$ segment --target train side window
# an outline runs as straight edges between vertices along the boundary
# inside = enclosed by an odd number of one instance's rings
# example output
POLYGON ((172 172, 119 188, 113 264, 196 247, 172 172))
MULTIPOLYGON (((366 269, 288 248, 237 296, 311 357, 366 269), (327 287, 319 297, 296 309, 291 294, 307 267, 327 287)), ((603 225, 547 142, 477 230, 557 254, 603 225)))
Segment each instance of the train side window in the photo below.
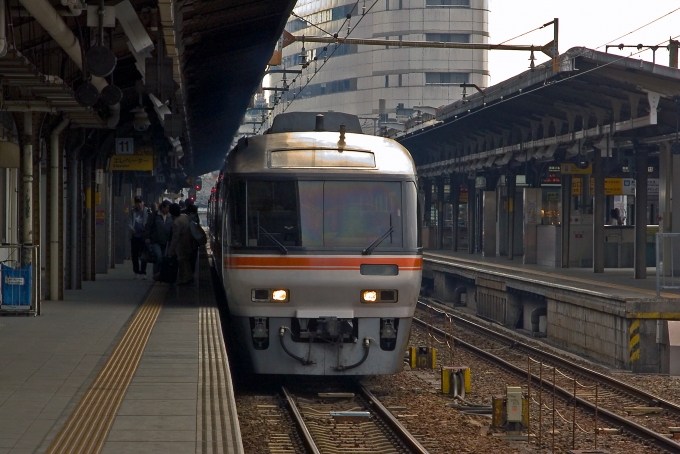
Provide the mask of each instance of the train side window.
POLYGON ((419 230, 418 225, 419 213, 418 215, 419 208, 417 190, 414 182, 407 182, 403 184, 405 212, 407 214, 404 218, 404 248, 418 248, 418 236, 419 230), (416 213, 416 219, 411 218, 411 213, 416 213))
POLYGON ((236 181, 231 187, 229 194, 228 210, 230 235, 229 236, 230 246, 245 246, 246 218, 246 181, 236 181))

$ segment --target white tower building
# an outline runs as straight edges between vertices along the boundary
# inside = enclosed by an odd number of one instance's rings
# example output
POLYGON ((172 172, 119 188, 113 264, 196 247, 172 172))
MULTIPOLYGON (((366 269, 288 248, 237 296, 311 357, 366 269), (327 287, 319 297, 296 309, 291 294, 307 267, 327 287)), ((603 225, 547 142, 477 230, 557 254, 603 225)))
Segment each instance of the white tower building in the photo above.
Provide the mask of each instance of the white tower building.
MULTIPOLYGON (((290 91, 286 92, 274 113, 279 113, 296 92, 296 99, 287 107, 287 111, 340 111, 365 117, 364 128, 367 133, 373 133, 374 123, 369 119, 377 119, 379 114, 379 100, 384 98, 389 119, 398 118, 405 120, 415 106, 438 107, 460 99, 462 90, 459 83, 473 83, 481 87, 487 87, 489 78, 486 50, 381 47, 360 45, 328 45, 306 42, 304 46, 311 61, 290 91), (315 74, 327 55, 329 61, 315 74), (299 89, 306 84, 306 88, 298 94, 299 89)), ((349 37, 404 40, 441 41, 472 43, 488 43, 488 0, 379 0, 371 10, 374 0, 299 0, 294 11, 301 19, 292 15, 285 29, 297 36, 328 36, 320 29, 342 37, 347 37, 348 22, 350 28, 358 24, 349 37), (362 12, 371 9, 362 17, 362 12), (347 15, 353 16, 346 22, 347 15)), ((300 69, 300 54, 304 43, 296 42, 283 49, 283 66, 287 69, 300 69)), ((280 74, 272 75, 272 84, 282 86, 280 74)), ((291 81, 295 74, 287 74, 287 82, 291 81)))

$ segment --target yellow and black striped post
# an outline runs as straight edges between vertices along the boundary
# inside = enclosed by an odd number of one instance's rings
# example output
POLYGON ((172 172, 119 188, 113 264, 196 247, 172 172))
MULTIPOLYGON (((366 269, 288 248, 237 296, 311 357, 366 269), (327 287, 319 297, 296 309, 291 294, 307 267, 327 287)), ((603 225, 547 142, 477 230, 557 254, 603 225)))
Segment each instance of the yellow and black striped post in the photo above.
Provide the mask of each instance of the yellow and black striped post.
POLYGON ((640 319, 636 319, 631 322, 629 333, 629 342, 630 362, 632 363, 640 359, 640 335, 639 331, 640 325, 640 319))

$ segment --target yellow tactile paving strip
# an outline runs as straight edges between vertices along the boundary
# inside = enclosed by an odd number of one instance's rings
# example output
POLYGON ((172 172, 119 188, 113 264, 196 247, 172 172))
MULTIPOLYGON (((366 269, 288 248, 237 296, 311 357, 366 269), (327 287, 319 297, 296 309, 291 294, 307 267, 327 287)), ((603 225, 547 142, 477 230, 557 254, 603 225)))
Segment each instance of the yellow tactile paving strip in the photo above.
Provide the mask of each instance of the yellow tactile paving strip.
POLYGON ((213 306, 200 307, 199 316, 199 390, 197 428, 198 432, 196 453, 211 454, 243 453, 239 423, 236 414, 235 400, 231 383, 229 365, 227 359, 219 316, 217 308, 213 306))
POLYGON ((169 287, 156 284, 152 289, 127 330, 102 369, 48 449, 47 454, 76 453, 99 453, 101 450, 114 421, 119 407, 136 370, 154 325, 159 314, 166 294, 169 287))

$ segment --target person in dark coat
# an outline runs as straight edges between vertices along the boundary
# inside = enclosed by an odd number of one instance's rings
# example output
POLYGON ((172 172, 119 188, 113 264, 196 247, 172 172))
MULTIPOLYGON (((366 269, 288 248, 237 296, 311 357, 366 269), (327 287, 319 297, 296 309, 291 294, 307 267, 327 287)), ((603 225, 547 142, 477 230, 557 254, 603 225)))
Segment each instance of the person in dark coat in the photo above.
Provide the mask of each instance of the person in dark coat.
MULTIPOLYGON (((189 219, 191 222, 195 222, 199 228, 202 228, 200 223, 200 219, 198 213, 198 208, 191 199, 187 200, 187 201, 184 213, 189 219)), ((191 262, 191 266, 192 274, 194 273, 197 265, 198 255, 198 246, 192 253, 191 262)))
POLYGON ((145 238, 147 243, 154 253, 155 259, 153 263, 153 275, 155 280, 158 280, 159 274, 159 266, 161 258, 165 255, 166 249, 172 237, 172 228, 173 218, 169 211, 171 205, 171 201, 165 200, 161 204, 159 209, 150 216, 145 229, 145 238))
POLYGON ((167 256, 175 255, 177 256, 179 267, 177 285, 184 285, 189 284, 193 281, 194 273, 194 268, 191 263, 193 258, 195 257, 194 252, 198 249, 198 244, 191 233, 190 226, 190 220, 186 214, 182 214, 179 205, 173 204, 170 208, 170 212, 174 218, 172 229, 172 238, 166 254, 167 256))
POLYGON ((131 235, 131 252, 135 279, 146 279, 146 271, 147 263, 143 258, 143 253, 146 247, 144 237, 144 229, 149 217, 148 210, 145 209, 143 199, 137 195, 134 200, 134 207, 130 212, 127 224, 131 235))

